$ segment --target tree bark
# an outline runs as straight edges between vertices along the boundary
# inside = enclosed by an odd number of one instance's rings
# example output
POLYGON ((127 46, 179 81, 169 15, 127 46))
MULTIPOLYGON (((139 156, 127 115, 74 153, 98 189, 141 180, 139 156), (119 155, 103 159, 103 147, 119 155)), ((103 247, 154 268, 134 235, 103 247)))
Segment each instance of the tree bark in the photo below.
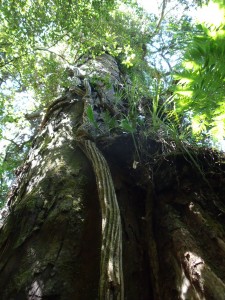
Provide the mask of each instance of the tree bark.
MULTIPOLYGON (((143 152, 139 152, 141 160, 136 168, 134 164, 137 149, 131 135, 116 131, 110 135, 96 136, 95 142, 109 165, 120 211, 122 226, 123 256, 124 299, 134 300, 211 299, 225 299, 225 207, 223 199, 225 182, 224 165, 216 153, 206 150, 199 151, 194 158, 200 168, 196 168, 183 153, 164 156, 162 143, 147 139, 143 141, 141 133, 135 135, 136 143, 142 143, 143 152), (160 159, 155 162, 155 157, 159 153, 160 159)), ((76 132, 82 120, 84 108, 82 86, 71 88, 51 105, 47 111, 46 116, 25 163, 19 170, 17 182, 9 198, 10 210, 2 225, 0 233, 0 299, 6 300, 11 299, 66 299, 99 299, 100 262, 101 258, 101 212, 95 174, 91 163, 77 143, 76 132)), ((102 121, 102 114, 106 109, 119 118, 117 108, 114 104, 116 87, 123 88, 122 76, 112 58, 105 56, 101 59, 86 61, 81 70, 95 72, 95 83, 91 83, 95 121, 101 125, 101 132, 107 133, 107 129, 102 121), (110 77, 110 84, 105 79, 110 77)), ((126 103, 119 109, 126 113, 126 103)))

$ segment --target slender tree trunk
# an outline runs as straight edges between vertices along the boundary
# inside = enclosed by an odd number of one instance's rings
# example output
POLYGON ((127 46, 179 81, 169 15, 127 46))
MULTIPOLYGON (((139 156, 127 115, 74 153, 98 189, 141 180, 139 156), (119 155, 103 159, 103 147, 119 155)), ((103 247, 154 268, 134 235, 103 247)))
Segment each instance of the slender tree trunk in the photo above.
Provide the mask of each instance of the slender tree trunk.
MULTIPOLYGON (((88 133, 106 160, 112 177, 122 224, 122 268, 124 283, 124 300, 215 299, 225 299, 225 213, 224 194, 225 180, 223 163, 213 152, 201 150, 194 160, 200 170, 182 154, 165 157, 160 143, 149 139, 143 140, 140 133, 135 136, 136 144, 142 143, 141 161, 135 168, 136 153, 137 149, 130 135, 118 132, 103 136, 108 130, 102 121, 102 116, 106 109, 113 115, 120 116, 114 104, 116 89, 123 86, 122 78, 114 59, 105 55, 95 60, 86 61, 81 71, 88 70, 95 74, 95 81, 91 82, 91 93, 94 104, 94 120, 101 128, 101 136, 96 135, 93 139, 93 129, 88 133), (161 158, 155 163, 155 157, 159 152, 161 158)), ((67 91, 49 107, 41 127, 26 161, 18 173, 18 184, 14 188, 9 199, 10 211, 2 226, 0 233, 0 299, 6 300, 43 299, 88 300, 99 299, 99 283, 101 275, 102 239, 102 214, 94 165, 82 150, 77 141, 77 130, 82 123, 84 108, 84 91, 81 74, 75 74, 81 82, 67 91)), ((119 109, 126 112, 126 103, 119 109)))

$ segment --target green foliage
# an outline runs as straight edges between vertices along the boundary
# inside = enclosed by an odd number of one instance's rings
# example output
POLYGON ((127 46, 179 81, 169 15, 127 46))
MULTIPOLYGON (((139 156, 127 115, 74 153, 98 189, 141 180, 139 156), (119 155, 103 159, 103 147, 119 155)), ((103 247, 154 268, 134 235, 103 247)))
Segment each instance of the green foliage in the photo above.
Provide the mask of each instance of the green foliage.
POLYGON ((149 122, 146 134, 151 136, 169 146, 169 151, 182 147, 183 142, 187 143, 191 141, 190 127, 186 125, 182 127, 180 120, 174 105, 174 96, 172 95, 164 99, 161 98, 163 90, 163 84, 162 80, 155 80, 151 90, 151 94, 152 103, 148 105, 148 112, 149 110, 148 121, 149 122))
POLYGON ((104 124, 104 125, 108 131, 109 133, 113 130, 115 130, 115 128, 118 128, 118 123, 115 117, 111 115, 108 111, 104 111, 106 112, 102 112, 102 116, 104 124))
POLYGON ((120 126, 123 131, 130 133, 134 133, 136 130, 136 129, 133 124, 132 120, 131 120, 127 117, 126 117, 122 119, 120 123, 120 126))
POLYGON ((141 125, 142 121, 141 110, 141 105, 142 99, 148 92, 146 85, 145 87, 145 82, 140 83, 139 78, 133 78, 133 82, 131 86, 130 84, 125 84, 124 88, 120 97, 123 103, 127 101, 128 105, 127 113, 121 118, 119 127, 124 131, 126 132, 133 133, 137 132, 138 128, 141 125))
POLYGON ((182 64, 183 71, 174 77, 180 81, 176 88, 177 101, 177 110, 180 114, 184 114, 191 120, 193 133, 196 136, 201 140, 209 137, 214 140, 215 143, 222 140, 225 136, 225 107, 224 90, 225 72, 224 68, 225 58, 225 22, 219 26, 202 24, 197 25, 198 35, 194 37, 192 42, 189 46, 185 55, 185 59, 182 64))
POLYGON ((91 123, 92 124, 96 127, 97 127, 97 123, 94 116, 94 112, 92 106, 90 105, 89 104, 86 111, 87 115, 87 116, 89 120, 91 123))
MULTIPOLYGON (((140 14, 138 7, 133 1, 125 1, 129 7, 123 3, 124 10, 120 9, 121 1, 102 1, 98 0, 92 1, 74 0, 67 2, 56 0, 50 2, 45 0, 33 1, 20 1, 4 0, 1 5, 0 17, 3 21, 0 26, 1 77, 15 81, 27 89, 29 87, 34 89, 40 98, 40 92, 44 95, 42 100, 46 97, 54 97, 62 77, 62 72, 61 67, 64 67, 65 63, 74 64, 78 58, 84 54, 88 54, 97 55, 106 51, 115 56, 122 54, 122 63, 128 66, 132 66, 138 58, 144 38, 145 31, 141 34, 140 29, 143 25, 144 15, 142 11, 142 19, 138 20, 136 12, 140 14)), ((147 30, 147 22, 144 29, 147 30)))

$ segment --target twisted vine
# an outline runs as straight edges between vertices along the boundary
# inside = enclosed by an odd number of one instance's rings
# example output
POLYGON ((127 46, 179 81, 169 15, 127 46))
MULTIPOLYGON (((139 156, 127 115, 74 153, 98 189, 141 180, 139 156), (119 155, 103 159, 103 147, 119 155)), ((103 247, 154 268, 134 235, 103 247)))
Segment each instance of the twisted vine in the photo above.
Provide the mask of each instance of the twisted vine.
POLYGON ((100 275, 99 292, 99 296, 100 300, 124 300, 123 270, 122 265, 122 228, 119 208, 112 178, 107 162, 102 154, 94 142, 90 140, 90 129, 91 125, 86 116, 86 110, 87 104, 91 96, 91 89, 88 80, 84 80, 84 84, 86 91, 84 98, 83 96, 84 106, 83 121, 81 125, 78 129, 76 139, 80 147, 92 164, 96 179, 102 217, 102 232, 101 255, 100 275), (85 130, 87 131, 85 135, 85 130))

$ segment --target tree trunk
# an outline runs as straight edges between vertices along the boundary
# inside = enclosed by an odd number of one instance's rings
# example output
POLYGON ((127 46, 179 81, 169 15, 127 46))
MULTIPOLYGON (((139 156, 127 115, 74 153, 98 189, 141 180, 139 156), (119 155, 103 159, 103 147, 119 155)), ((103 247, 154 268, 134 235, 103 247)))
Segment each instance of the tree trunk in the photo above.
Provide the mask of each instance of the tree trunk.
MULTIPOLYGON (((99 297, 102 249, 102 213, 95 167, 80 146, 77 134, 82 125, 85 110, 83 76, 91 78, 91 95, 94 119, 100 129, 100 134, 95 132, 95 127, 85 133, 85 139, 92 140, 106 159, 112 178, 120 213, 122 228, 122 269, 124 284, 124 295, 120 299, 136 300, 203 299, 225 299, 225 241, 224 222, 225 208, 223 198, 225 186, 224 166, 215 153, 203 149, 195 156, 193 164, 183 153, 164 156, 161 143, 149 139, 141 140, 141 133, 134 136, 117 131, 109 135, 107 125, 102 120, 105 109, 113 116, 121 117, 115 104, 115 90, 123 87, 122 77, 114 60, 106 54, 99 58, 87 61, 75 75, 75 79, 80 82, 66 91, 64 95, 50 105, 27 159, 18 172, 17 184, 12 191, 9 199, 10 211, 0 230, 0 300, 47 299, 85 299, 89 300, 98 299, 119 299, 116 293, 110 298, 99 297), (144 147, 139 164, 135 166, 137 148, 134 144, 133 138, 144 147), (155 163, 155 157, 159 153, 160 159, 155 163)), ((120 108, 120 112, 126 113, 126 102, 120 108)))

